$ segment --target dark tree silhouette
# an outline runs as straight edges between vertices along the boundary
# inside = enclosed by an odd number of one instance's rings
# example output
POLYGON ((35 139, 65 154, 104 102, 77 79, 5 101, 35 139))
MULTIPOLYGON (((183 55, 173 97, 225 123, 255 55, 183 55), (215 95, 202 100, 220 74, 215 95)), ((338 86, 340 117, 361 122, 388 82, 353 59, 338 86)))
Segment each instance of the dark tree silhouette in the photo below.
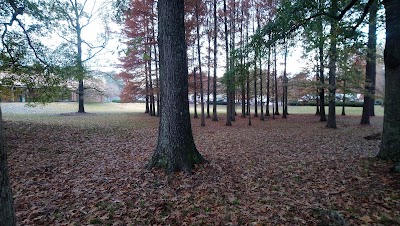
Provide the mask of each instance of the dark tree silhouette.
POLYGON ((384 105, 385 109, 384 117, 382 142, 378 157, 385 159, 392 160, 400 164, 400 89, 400 47, 398 43, 400 39, 400 0, 386 0, 384 3, 386 11, 386 42, 384 58, 385 64, 385 101, 384 105))

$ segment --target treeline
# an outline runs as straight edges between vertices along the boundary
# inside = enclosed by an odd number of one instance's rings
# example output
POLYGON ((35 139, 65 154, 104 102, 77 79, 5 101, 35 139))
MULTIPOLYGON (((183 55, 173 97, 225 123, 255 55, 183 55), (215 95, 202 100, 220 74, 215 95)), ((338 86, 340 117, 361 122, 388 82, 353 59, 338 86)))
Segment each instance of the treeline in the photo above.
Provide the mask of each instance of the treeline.
MULTIPOLYGON (((379 23, 376 16, 379 6, 377 1, 359 1, 355 3, 346 1, 330 1, 326 0, 297 2, 281 0, 259 1, 242 1, 236 0, 214 1, 190 0, 185 2, 185 24, 189 71, 189 92, 200 99, 200 108, 205 111, 201 116, 217 120, 216 103, 227 101, 227 126, 235 120, 234 103, 241 102, 241 118, 250 115, 250 103, 261 103, 254 105, 254 115, 262 120, 271 114, 278 115, 281 101, 283 117, 287 117, 287 104, 295 102, 305 95, 317 95, 316 102, 318 106, 326 106, 325 96, 328 95, 328 103, 331 107, 327 118, 323 107, 317 109, 321 121, 328 121, 328 127, 336 128, 336 122, 334 109, 336 92, 340 92, 344 97, 342 101, 346 102, 346 93, 359 93, 365 97, 364 102, 373 103, 376 95, 376 71, 366 70, 371 64, 376 65, 376 30, 379 23), (286 68, 291 66, 287 61, 288 55, 295 46, 300 47, 304 50, 305 59, 309 62, 302 73, 289 76, 286 68), (361 28, 369 26, 369 34, 365 34, 361 28), (268 107, 266 103, 274 103, 273 113, 268 107), (346 8, 351 3, 353 7, 346 8), (279 60, 284 62, 279 66, 279 60)), ((157 3, 152 0, 132 0, 125 12, 125 25, 123 31, 126 47, 125 53, 121 60, 123 71, 119 75, 126 84, 121 96, 122 101, 127 102, 143 99, 146 103, 146 113, 158 117, 159 101, 159 81, 157 35, 157 3)), ((373 104, 368 104, 368 115, 374 115, 373 104)), ((198 98, 189 97, 196 106, 198 98)))

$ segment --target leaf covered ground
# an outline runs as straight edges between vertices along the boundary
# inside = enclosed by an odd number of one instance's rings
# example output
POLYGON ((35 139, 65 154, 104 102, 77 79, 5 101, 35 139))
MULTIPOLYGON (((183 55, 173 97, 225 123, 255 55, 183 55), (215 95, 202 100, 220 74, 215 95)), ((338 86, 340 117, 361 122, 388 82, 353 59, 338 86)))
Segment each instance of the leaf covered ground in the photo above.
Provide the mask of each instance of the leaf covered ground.
POLYGON ((20 225, 263 225, 400 225, 400 175, 391 172, 392 163, 373 159, 379 149, 380 140, 363 138, 381 132, 382 117, 372 117, 372 126, 359 126, 360 117, 350 116, 338 116, 338 129, 328 129, 314 115, 290 115, 288 119, 268 119, 264 122, 253 118, 253 126, 247 126, 247 119, 238 118, 233 127, 226 127, 224 117, 218 122, 206 121, 206 127, 200 127, 200 119, 191 120, 197 148, 210 163, 196 166, 193 175, 178 173, 166 176, 162 170, 144 170, 145 165, 154 150, 157 138, 158 118, 138 113, 95 113, 82 116, 71 114, 55 114, 35 120, 6 120, 6 138, 9 155, 9 164, 18 221, 20 225))

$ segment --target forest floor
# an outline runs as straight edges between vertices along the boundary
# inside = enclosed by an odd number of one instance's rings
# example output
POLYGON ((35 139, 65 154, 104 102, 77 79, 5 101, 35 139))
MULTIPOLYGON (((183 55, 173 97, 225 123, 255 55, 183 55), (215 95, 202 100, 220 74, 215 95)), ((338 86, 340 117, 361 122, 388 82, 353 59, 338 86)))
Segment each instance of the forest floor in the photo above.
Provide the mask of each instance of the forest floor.
POLYGON ((209 163, 196 166, 191 176, 180 172, 168 176, 161 170, 145 170, 144 167, 154 151, 157 139, 158 119, 142 113, 116 112, 98 112, 82 115, 53 112, 46 115, 33 114, 13 117, 6 112, 5 117, 6 138, 10 173, 19 225, 267 225, 400 225, 400 175, 391 172, 392 163, 374 159, 379 149, 379 136, 365 137, 379 133, 382 128, 382 117, 373 117, 371 126, 359 126, 360 116, 337 116, 338 129, 328 129, 313 115, 290 115, 284 120, 281 116, 261 122, 258 118, 252 118, 252 126, 247 125, 248 119, 238 118, 232 127, 226 127, 223 114, 218 122, 206 121, 206 127, 200 127, 200 119, 191 119, 196 146, 209 163))

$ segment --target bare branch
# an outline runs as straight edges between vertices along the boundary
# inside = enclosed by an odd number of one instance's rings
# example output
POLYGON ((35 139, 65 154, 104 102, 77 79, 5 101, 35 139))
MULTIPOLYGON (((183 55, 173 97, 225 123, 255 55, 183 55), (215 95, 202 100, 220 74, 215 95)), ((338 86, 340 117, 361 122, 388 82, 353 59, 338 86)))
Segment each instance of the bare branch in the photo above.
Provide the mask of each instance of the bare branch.
POLYGON ((34 53, 35 57, 43 64, 47 67, 49 66, 38 54, 34 46, 33 45, 33 44, 30 37, 29 37, 28 33, 25 28, 25 27, 22 22, 18 19, 15 19, 18 23, 20 27, 23 31, 24 34, 28 42, 28 44, 34 53))

